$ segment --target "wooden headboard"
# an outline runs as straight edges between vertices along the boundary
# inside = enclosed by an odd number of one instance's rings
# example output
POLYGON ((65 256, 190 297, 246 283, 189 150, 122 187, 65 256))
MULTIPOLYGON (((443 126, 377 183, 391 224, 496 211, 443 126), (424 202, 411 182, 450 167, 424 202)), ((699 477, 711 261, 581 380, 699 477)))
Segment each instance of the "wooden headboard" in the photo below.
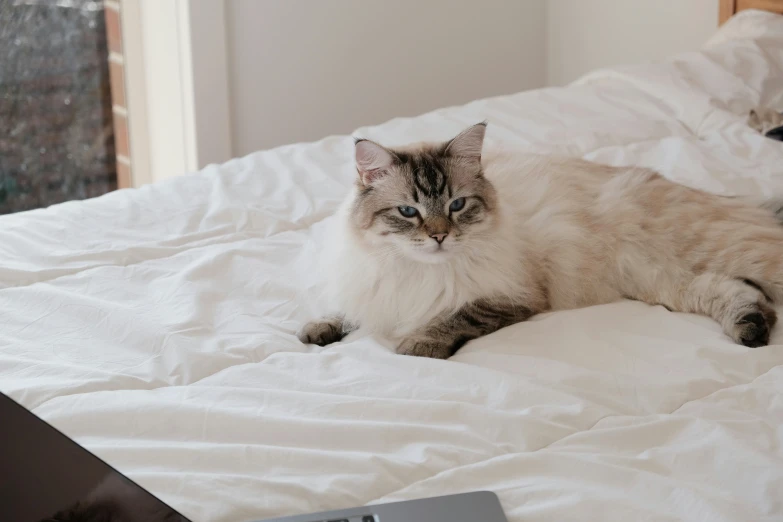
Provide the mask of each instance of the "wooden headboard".
POLYGON ((783 0, 720 0, 720 23, 722 24, 731 17, 735 13, 745 9, 759 9, 773 12, 783 14, 783 0))

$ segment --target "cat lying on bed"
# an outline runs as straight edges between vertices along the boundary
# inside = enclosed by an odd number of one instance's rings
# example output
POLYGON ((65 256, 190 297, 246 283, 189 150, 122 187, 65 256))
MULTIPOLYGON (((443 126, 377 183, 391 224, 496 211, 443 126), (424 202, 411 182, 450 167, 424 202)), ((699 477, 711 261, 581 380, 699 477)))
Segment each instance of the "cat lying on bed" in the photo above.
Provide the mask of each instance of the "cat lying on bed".
POLYGON ((472 126, 448 142, 391 149, 367 140, 355 141, 357 177, 355 187, 338 213, 339 228, 325 255, 328 266, 328 293, 339 313, 306 325, 298 334, 302 342, 325 345, 338 341, 357 328, 396 340, 398 353, 447 359, 466 342, 540 313, 612 302, 626 298, 664 306, 671 310, 703 314, 714 318, 734 341, 751 348, 767 344, 776 316, 771 303, 783 300, 783 230, 773 211, 733 198, 723 198, 676 184, 645 168, 604 166, 581 160, 485 151, 482 155, 486 123, 472 126))

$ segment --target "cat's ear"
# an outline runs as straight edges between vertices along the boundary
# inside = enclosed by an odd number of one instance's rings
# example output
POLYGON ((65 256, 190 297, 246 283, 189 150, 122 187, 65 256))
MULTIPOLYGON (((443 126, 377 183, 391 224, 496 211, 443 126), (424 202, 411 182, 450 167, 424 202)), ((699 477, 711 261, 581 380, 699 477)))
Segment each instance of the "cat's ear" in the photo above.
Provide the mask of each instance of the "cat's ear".
POLYGON ((480 159, 487 125, 486 121, 474 125, 463 131, 457 136, 446 144, 444 153, 451 156, 480 159))
POLYGON ((368 185, 379 179, 388 173, 390 168, 394 162, 394 155, 389 151, 380 145, 371 141, 358 138, 355 142, 355 160, 358 173, 363 184, 368 185))

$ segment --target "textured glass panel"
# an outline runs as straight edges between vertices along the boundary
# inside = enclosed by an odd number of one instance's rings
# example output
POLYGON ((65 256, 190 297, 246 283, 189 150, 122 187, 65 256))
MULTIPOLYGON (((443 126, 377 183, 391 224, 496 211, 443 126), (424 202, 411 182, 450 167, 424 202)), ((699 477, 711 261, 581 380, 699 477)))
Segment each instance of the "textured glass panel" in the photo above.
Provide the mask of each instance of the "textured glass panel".
POLYGON ((96 196, 116 189, 116 169, 108 71, 108 54, 102 2, 86 0, 0 0, 0 214, 47 206, 59 202, 96 196))

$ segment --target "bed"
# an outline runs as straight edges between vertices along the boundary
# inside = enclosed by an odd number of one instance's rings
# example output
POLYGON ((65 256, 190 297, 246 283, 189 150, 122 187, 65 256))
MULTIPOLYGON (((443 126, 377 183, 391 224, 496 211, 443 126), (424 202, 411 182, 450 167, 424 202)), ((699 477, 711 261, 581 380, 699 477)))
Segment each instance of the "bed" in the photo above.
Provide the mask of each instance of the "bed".
MULTIPOLYGON (((741 522, 783 520, 783 328, 777 327, 771 346, 752 350, 734 345, 712 320, 631 301, 544 315, 472 342, 447 361, 398 356, 380 339, 360 337, 324 348, 301 345, 294 334, 302 323, 324 312, 313 295, 320 240, 353 177, 351 138, 343 136, 261 152, 167 182, 2 218, 0 225, 0 388, 195 521, 238 522, 290 514, 482 489, 496 491, 511 522, 586 520, 700 520, 741 522)), ((570 86, 493 98, 356 130, 356 135, 394 145, 416 140, 448 138, 469 124, 488 119, 488 140, 532 151, 574 155, 609 164, 651 166, 677 182, 725 195, 783 195, 783 146, 748 127, 747 114, 759 106, 783 108, 783 15, 745 9, 724 25, 702 49, 656 64, 595 71, 570 86)))

